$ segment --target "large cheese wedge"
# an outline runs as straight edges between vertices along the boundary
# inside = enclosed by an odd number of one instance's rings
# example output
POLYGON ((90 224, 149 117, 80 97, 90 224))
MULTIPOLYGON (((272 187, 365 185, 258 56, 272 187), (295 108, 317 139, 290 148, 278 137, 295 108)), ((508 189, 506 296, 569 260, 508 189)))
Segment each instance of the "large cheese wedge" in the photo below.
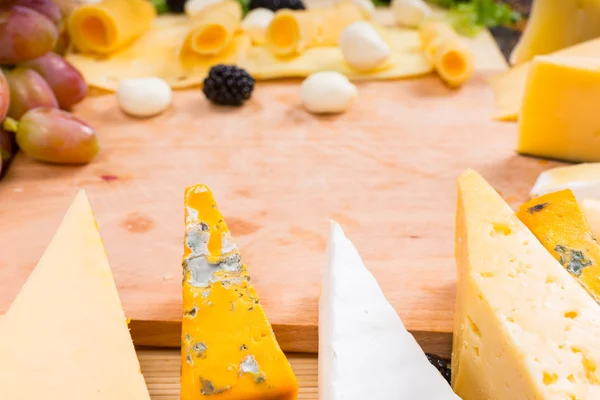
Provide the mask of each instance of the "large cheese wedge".
POLYGON ((598 302, 600 298, 600 246, 597 242, 588 224, 584 214, 571 190, 567 189, 547 194, 529 201, 520 206, 516 216, 525 224, 546 248, 574 278, 578 280, 598 302))
POLYGON ((518 64, 529 61, 537 55, 543 55, 554 52, 584 41, 600 37, 600 0, 535 0, 524 31, 510 56, 510 64, 518 64))
POLYGON ((600 307, 593 299, 544 247, 516 216, 509 206, 478 173, 469 170, 463 173, 458 180, 458 198, 456 235, 457 290, 452 362, 452 378, 454 391, 464 400, 553 399, 600 399, 600 347, 597 342, 600 335, 600 307))
POLYGON ((593 198, 600 199, 600 163, 584 163, 553 168, 543 172, 539 175, 535 183, 530 192, 531 197, 537 197, 549 193, 566 189, 571 189, 579 201, 585 198, 593 198))
POLYGON ((191 23, 193 27, 187 36, 183 44, 182 52, 191 52, 203 56, 218 55, 231 44, 242 20, 242 9, 240 3, 236 0, 224 0, 217 3, 209 5, 197 15, 193 17, 191 23))
POLYGON ((563 56, 538 56, 531 64, 528 76, 519 122, 519 137, 517 147, 518 153, 548 158, 579 162, 587 162, 600 161, 600 122, 594 104, 600 97, 600 59, 563 56))
POLYGON ((108 57, 100 58, 71 52, 66 57, 84 76, 89 85, 103 90, 116 91, 122 79, 146 77, 151 76, 162 78, 173 88, 184 88, 201 84, 211 67, 217 64, 243 64, 250 46, 250 41, 246 34, 240 33, 235 34, 230 44, 218 54, 214 55, 203 56, 189 51, 180 52, 182 44, 194 26, 192 20, 184 16, 168 16, 157 17, 150 30, 130 46, 108 57))
POLYGON ((128 329, 126 320, 91 208, 84 191, 79 191, 54 237, 31 275, 0 322, 0 399, 21 400, 43 399, 50 400, 83 399, 90 400, 150 400, 128 329))
POLYGON ((388 400, 410 399, 445 400, 459 400, 443 377, 429 362, 414 338, 406 329, 392 306, 386 299, 373 275, 366 269, 355 247, 345 236, 340 226, 331 221, 328 249, 328 260, 324 270, 319 308, 319 400, 363 400, 367 399, 388 400))
MULTIPOLYGON (((526 81, 530 63, 526 62, 510 69, 510 70, 492 76, 489 81, 494 93, 495 104, 494 119, 506 121, 516 121, 520 111, 525 88, 526 81)), ((595 39, 558 51, 552 55, 576 56, 600 58, 600 39, 595 39)))
POLYGON ((149 30, 156 15, 154 7, 150 1, 144 0, 104 0, 96 4, 86 4, 75 9, 71 14, 68 21, 68 29, 71 41, 79 51, 107 55, 112 53, 129 45, 143 34, 149 30))
POLYGON ((209 189, 201 184, 185 189, 185 231, 183 265, 183 309, 181 380, 181 400, 193 400, 205 398, 227 400, 296 400, 298 385, 289 363, 279 346, 261 305, 257 293, 251 284, 246 265, 242 263, 240 252, 233 239, 209 189))
POLYGON ((370 18, 368 14, 354 0, 336 1, 329 6, 305 10, 296 10, 282 9, 277 11, 267 29, 266 36, 266 47, 274 54, 280 56, 288 56, 301 54, 308 48, 319 46, 337 46, 340 35, 345 28, 354 22, 370 18))

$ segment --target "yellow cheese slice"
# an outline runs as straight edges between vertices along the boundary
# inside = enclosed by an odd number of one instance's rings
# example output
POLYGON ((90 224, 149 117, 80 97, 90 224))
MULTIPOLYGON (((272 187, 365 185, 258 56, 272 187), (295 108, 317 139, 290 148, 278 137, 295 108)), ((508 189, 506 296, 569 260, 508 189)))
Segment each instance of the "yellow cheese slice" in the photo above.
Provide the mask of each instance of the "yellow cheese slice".
POLYGON ((535 56, 549 54, 581 42, 600 37, 600 0, 580 0, 576 1, 554 0, 535 0, 524 31, 510 56, 510 64, 518 64, 529 61, 535 56))
POLYGON ((327 7, 321 7, 305 10, 296 10, 282 9, 277 11, 267 29, 266 36, 266 47, 274 54, 280 56, 288 56, 301 54, 309 48, 320 46, 337 46, 340 35, 347 26, 357 21, 368 19, 368 15, 356 2, 349 0, 345 1, 339 1, 327 7))
POLYGON ((218 55, 231 44, 242 20, 242 11, 240 3, 235 0, 226 0, 210 5, 196 16, 193 17, 191 23, 193 27, 184 42, 181 53, 190 52, 200 55, 218 55))
POLYGON ((283 57, 275 56, 266 46, 254 46, 249 50, 246 62, 246 67, 255 78, 262 79, 305 77, 315 72, 322 71, 337 71, 354 80, 393 79, 423 75, 431 72, 434 67, 426 60, 420 47, 420 40, 418 32, 409 29, 376 27, 381 36, 390 46, 391 54, 384 68, 368 72, 360 72, 346 63, 339 47, 315 47, 307 50, 299 56, 283 57))
POLYGON ((452 385, 458 396, 465 400, 552 399, 600 399, 600 372, 596 366, 600 364, 600 348, 597 341, 600 336, 600 307, 523 224, 504 201, 482 177, 473 171, 467 171, 459 177, 456 240, 457 294, 452 364, 452 385))
POLYGON ((0 326, 0 399, 23 400, 37 399, 52 400, 81 399, 92 400, 150 400, 128 329, 126 320, 93 214, 85 192, 79 191, 54 237, 36 267, 5 315, 0 326), (28 355, 28 349, 34 352, 28 355))
POLYGON ((181 377, 181 400, 197 400, 203 398, 217 398, 223 400, 257 400, 261 399, 296 400, 298 383, 286 358, 279 346, 250 280, 246 265, 242 263, 240 252, 233 239, 209 189, 202 184, 185 189, 185 231, 183 265, 183 309, 181 377))
POLYGON ((520 118, 517 151, 523 154, 562 160, 580 162, 589 162, 600 161, 600 120, 597 115, 595 104, 600 97, 600 59, 563 56, 537 56, 531 64, 527 80, 520 118))
MULTIPOLYGON (((505 72, 492 76, 489 80, 494 93, 495 104, 494 119, 506 121, 516 121, 521 108, 522 100, 524 92, 525 84, 530 63, 526 62, 511 69, 505 72)), ((578 56, 596 58, 600 58, 600 39, 594 39, 559 51, 551 55, 578 56)))
POLYGON ((130 44, 148 30, 156 16, 154 6, 148 0, 104 0, 96 4, 86 4, 75 9, 71 14, 68 21, 68 29, 71 41, 79 51, 107 55, 112 53, 130 44))
POLYGON ((153 76, 161 78, 168 82, 173 88, 183 88, 200 84, 207 75, 211 67, 219 63, 232 64, 243 64, 250 44, 249 38, 241 32, 237 33, 228 47, 215 56, 202 56, 191 52, 179 53, 181 46, 193 26, 189 18, 182 16, 161 16, 155 20, 152 28, 138 40, 129 47, 106 58, 100 59, 77 53, 69 53, 65 58, 81 71, 89 85, 103 90, 116 91, 121 79, 153 76))

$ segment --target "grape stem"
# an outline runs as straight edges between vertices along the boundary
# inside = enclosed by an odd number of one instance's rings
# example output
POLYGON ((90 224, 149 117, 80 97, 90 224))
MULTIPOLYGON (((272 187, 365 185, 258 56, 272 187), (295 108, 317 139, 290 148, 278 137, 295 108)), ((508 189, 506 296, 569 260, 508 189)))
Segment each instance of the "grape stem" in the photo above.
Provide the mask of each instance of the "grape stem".
POLYGON ((3 129, 10 132, 16 133, 18 129, 19 125, 18 121, 15 120, 9 117, 6 117, 2 124, 3 129))

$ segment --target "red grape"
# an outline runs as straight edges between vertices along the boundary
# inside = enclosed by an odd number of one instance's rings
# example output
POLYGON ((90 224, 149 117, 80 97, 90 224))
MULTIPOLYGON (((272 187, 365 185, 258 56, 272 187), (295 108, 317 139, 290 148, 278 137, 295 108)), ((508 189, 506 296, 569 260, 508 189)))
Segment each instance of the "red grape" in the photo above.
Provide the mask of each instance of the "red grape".
POLYGON ((10 90, 10 101, 8 113, 9 117, 19 120, 28 110, 42 106, 58 108, 58 102, 50 86, 39 73, 31 69, 22 67, 18 67, 13 70, 7 72, 6 76, 10 90))
POLYGON ((99 144, 96 132, 87 124, 65 111, 53 108, 42 107, 28 111, 20 121, 16 136, 17 142, 21 150, 33 158, 46 162, 64 164, 84 164, 89 162, 95 157, 99 150, 99 144))
POLYGON ((80 102, 87 95, 87 85, 85 80, 81 73, 74 67, 60 56, 51 52, 43 56, 23 64, 24 67, 30 68, 36 71, 42 76, 52 89, 61 108, 65 109, 69 109, 75 104, 80 102))
POLYGON ((15 64, 30 60, 41 56, 52 50, 56 43, 58 36, 58 28, 48 18, 36 11, 25 7, 17 6, 0 9, 0 64, 15 64))
POLYGON ((4 74, 0 69, 0 122, 3 121, 6 116, 8 110, 10 97, 9 92, 9 88, 8 83, 4 74))
POLYGON ((12 5, 20 6, 28 8, 34 10, 50 19, 55 25, 60 25, 62 18, 62 14, 60 8, 51 0, 12 0, 12 5))

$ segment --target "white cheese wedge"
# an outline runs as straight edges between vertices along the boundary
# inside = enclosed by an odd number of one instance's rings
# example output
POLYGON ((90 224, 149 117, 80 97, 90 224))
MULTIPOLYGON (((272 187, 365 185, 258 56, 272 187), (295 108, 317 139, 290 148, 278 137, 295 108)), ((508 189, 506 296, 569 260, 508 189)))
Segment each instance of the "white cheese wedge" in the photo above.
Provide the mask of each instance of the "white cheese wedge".
POLYGON ((580 202, 585 198, 593 198, 600 199, 600 163, 584 163, 550 169, 541 173, 529 194, 533 197, 537 197, 549 193, 566 189, 571 189, 580 202))
POLYGON ((600 200, 593 199, 589 198, 585 198, 581 201, 579 201, 579 204, 593 233, 596 238, 600 238, 600 200))
POLYGON ((428 361, 424 353, 414 338, 405 328, 400 318, 385 297, 373 275, 367 270, 354 246, 345 236, 340 226, 332 221, 330 229, 328 249, 328 262, 323 273, 322 290, 319 307, 319 400, 436 400, 459 399, 441 375, 428 361))
POLYGON ((457 289, 454 336, 452 380, 455 392, 465 400, 600 399, 600 328, 600 307, 545 248, 518 218, 496 191, 476 172, 469 170, 462 174, 458 182, 457 230, 456 235, 457 289))
POLYGON ((0 326, 0 400, 150 400, 117 291, 90 205, 84 191, 80 191, 66 214, 60 227, 36 267, 7 312, 2 318, 0 326))

